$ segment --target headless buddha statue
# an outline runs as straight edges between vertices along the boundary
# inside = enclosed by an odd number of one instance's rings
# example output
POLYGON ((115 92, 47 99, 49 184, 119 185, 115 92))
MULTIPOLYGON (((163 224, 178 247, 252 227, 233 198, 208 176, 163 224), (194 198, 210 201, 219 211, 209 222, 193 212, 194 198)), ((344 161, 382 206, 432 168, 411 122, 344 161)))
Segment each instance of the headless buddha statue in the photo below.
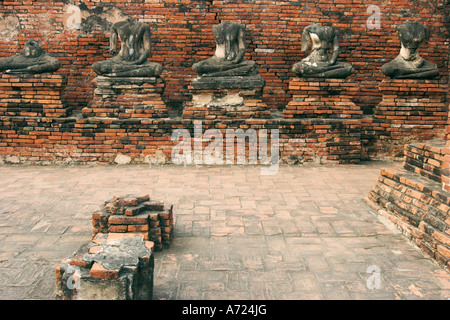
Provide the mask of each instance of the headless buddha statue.
POLYGON ((243 60, 246 48, 245 39, 245 26, 235 22, 227 21, 212 27, 213 34, 216 42, 216 49, 215 53, 212 57, 194 64, 191 68, 200 75, 204 77, 242 76, 254 75, 258 73, 258 66, 256 62, 249 60, 243 60))
POLYGON ((59 69, 61 65, 60 61, 46 54, 42 48, 40 43, 35 41, 27 41, 21 53, 7 58, 0 59, 0 72, 11 74, 37 74, 49 72, 53 72, 59 69))
POLYGON ((313 24, 305 28, 302 34, 302 51, 304 52, 309 49, 309 44, 311 41, 311 53, 305 58, 299 62, 293 65, 292 70, 297 76, 302 77, 338 78, 344 78, 352 74, 354 70, 351 64, 337 61, 340 50, 339 31, 333 27, 327 26, 322 26, 318 24, 313 24), (331 46, 332 52, 331 56, 328 54, 331 46))
POLYGON ((417 22, 408 21, 396 27, 401 43, 401 49, 399 54, 396 58, 382 66, 381 71, 383 74, 391 78, 406 79, 431 79, 439 76, 439 72, 436 64, 427 61, 422 58, 419 53, 418 50, 421 43, 429 39, 429 32, 428 28, 417 22))
POLYGON ((162 73, 163 69, 162 65, 147 60, 151 53, 151 31, 149 26, 131 18, 126 21, 117 22, 111 27, 110 46, 110 51, 113 56, 117 51, 118 39, 121 43, 121 48, 118 54, 112 58, 102 61, 97 62, 92 65, 93 70, 99 75, 110 77, 153 77, 158 76, 162 73))

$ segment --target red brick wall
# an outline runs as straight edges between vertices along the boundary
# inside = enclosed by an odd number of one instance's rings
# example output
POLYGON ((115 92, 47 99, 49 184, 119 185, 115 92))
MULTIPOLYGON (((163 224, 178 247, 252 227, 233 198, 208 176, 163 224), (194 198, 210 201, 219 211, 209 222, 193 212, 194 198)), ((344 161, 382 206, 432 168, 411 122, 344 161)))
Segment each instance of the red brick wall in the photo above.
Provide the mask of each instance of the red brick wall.
MULTIPOLYGON (((144 163, 156 161, 158 163, 171 163, 172 148, 179 143, 170 139, 175 129, 186 128, 192 137, 191 148, 195 147, 194 137, 195 133, 193 120, 139 119, 93 119, 22 117, 14 117, 2 116, 0 124, 0 163, 63 164, 85 164, 90 163, 113 164, 118 154, 129 156, 132 163, 144 163)), ((348 163, 358 163, 361 157, 360 126, 358 120, 311 119, 304 121, 284 119, 277 120, 257 119, 242 120, 202 121, 202 135, 209 129, 219 129, 225 138, 227 129, 242 130, 254 129, 257 133, 261 129, 267 129, 269 137, 272 129, 279 129, 279 140, 280 162, 293 164, 307 162, 315 162, 341 164, 348 163)), ((270 155, 273 142, 268 137, 267 148, 270 155)), ((249 143, 245 143, 245 152, 248 156, 249 143)), ((207 145, 205 141, 201 149, 207 145)))
MULTIPOLYGON (((420 50, 424 58, 438 64, 442 75, 448 78, 448 31, 445 26, 445 17, 449 12, 449 6, 444 6, 445 0, 397 0, 387 1, 339 0, 285 1, 225 0, 221 1, 189 0, 113 0, 107 1, 81 0, 77 2, 85 13, 99 17, 101 13, 99 8, 109 4, 115 5, 126 13, 150 24, 153 29, 154 44, 152 60, 163 64, 165 68, 163 76, 168 82, 164 97, 167 102, 178 102, 188 99, 187 87, 194 74, 191 68, 193 63, 211 56, 215 50, 211 27, 221 21, 232 20, 246 24, 248 49, 246 57, 259 63, 261 75, 267 82, 264 92, 264 100, 269 106, 282 109, 290 99, 288 88, 289 81, 294 75, 289 71, 292 65, 306 56, 300 49, 301 33, 304 27, 314 22, 331 23, 341 30, 341 51, 340 60, 351 62, 356 70, 352 77, 362 86, 355 102, 368 111, 382 99, 376 85, 385 77, 379 72, 381 65, 393 59, 399 52, 399 41, 393 27, 407 19, 420 21, 429 27, 432 36, 428 45, 420 50), (371 14, 366 12, 369 4, 378 5, 381 10, 381 29, 368 30, 365 23, 371 14)), ((93 94, 91 81, 94 76, 90 66, 95 62, 110 57, 108 50, 108 31, 101 27, 94 27, 88 32, 67 29, 64 25, 64 9, 70 0, 49 1, 45 0, 26 1, 6 0, 0 6, 0 14, 14 14, 18 16, 21 26, 20 33, 11 39, 0 38, 0 57, 6 57, 19 52, 27 38, 35 37, 44 40, 47 52, 61 60, 63 65, 59 72, 68 76, 68 84, 65 95, 70 105, 79 110, 89 102, 93 94)), ((84 28, 91 23, 84 21, 84 28)))

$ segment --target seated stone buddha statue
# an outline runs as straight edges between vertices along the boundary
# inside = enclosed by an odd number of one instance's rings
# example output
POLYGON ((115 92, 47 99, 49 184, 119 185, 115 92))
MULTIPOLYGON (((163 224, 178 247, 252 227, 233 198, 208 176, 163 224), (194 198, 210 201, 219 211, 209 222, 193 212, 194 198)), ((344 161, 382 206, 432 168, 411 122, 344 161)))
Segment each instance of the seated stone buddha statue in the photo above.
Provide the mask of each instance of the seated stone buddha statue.
POLYGON ((191 68, 201 76, 206 77, 242 76, 254 75, 258 73, 258 66, 256 62, 243 59, 246 50, 245 25, 231 21, 227 21, 217 25, 212 26, 212 30, 216 43, 216 48, 215 53, 212 57, 194 64, 191 68))
POLYGON ((408 20, 406 22, 396 27, 401 43, 401 49, 399 54, 396 58, 382 66, 381 71, 383 74, 391 78, 406 79, 431 79, 439 76, 439 72, 436 64, 424 60, 420 55, 418 50, 421 43, 429 39, 429 29, 418 22, 412 22, 408 20))
POLYGON ((293 65, 292 70, 297 76, 302 77, 337 78, 344 78, 352 74, 354 70, 351 64, 337 61, 340 50, 339 30, 330 26, 322 26, 319 24, 314 24, 306 27, 302 33, 302 45, 301 50, 304 52, 308 50, 310 41, 311 43, 311 53, 305 58, 299 62, 293 65), (331 48, 331 57, 329 52, 331 48))
POLYGON ((110 37, 110 51, 113 56, 117 51, 118 39, 121 43, 121 49, 117 55, 104 61, 97 62, 92 65, 92 69, 99 75, 110 77, 153 77, 158 76, 162 73, 163 69, 162 65, 147 60, 151 53, 151 31, 149 26, 134 19, 130 19, 113 24, 110 37))
POLYGON ((49 72, 53 72, 59 69, 61 65, 61 62, 45 53, 41 46, 41 43, 36 41, 31 40, 26 42, 21 53, 7 58, 0 59, 0 72, 8 74, 37 74, 49 72))

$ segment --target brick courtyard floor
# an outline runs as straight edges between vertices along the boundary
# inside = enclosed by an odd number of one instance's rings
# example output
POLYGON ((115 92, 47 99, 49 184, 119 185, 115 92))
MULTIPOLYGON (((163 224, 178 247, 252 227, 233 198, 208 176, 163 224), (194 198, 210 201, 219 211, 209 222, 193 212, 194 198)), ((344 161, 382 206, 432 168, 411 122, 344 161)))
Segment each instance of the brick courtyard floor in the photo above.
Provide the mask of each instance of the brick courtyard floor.
POLYGON ((170 166, 159 167, 139 166, 44 166, 0 166, 0 299, 53 299, 55 278, 54 269, 59 262, 91 239, 91 214, 106 200, 115 195, 135 194, 149 194, 152 198, 174 205, 175 223, 175 239, 170 249, 155 253, 155 282, 154 299, 444 299, 450 298, 450 275, 424 255, 389 223, 374 213, 362 200, 374 185, 382 167, 399 167, 399 163, 370 162, 362 165, 281 167, 275 176, 261 176, 259 167, 192 167, 170 166), (380 289, 369 289, 365 283, 371 275, 366 272, 369 266, 378 266, 381 277, 380 289))

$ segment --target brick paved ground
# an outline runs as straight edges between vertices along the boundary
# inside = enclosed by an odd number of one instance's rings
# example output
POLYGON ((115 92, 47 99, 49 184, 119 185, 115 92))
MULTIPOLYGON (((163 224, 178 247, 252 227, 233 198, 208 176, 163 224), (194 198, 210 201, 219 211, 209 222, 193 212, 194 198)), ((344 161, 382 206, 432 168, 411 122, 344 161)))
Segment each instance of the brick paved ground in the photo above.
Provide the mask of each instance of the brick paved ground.
POLYGON ((70 167, 0 166, 0 299, 52 299, 55 279, 54 268, 58 263, 91 238, 91 213, 112 196, 132 193, 149 194, 152 198, 174 204, 176 238, 171 248, 156 254, 154 299, 450 299, 450 274, 444 271, 412 245, 387 222, 376 216, 362 200, 375 183, 381 167, 393 167, 401 165, 375 162, 362 165, 282 167, 275 176, 260 176, 258 167, 186 167, 110 166, 70 167), (381 288, 372 290, 367 288, 366 282, 370 275, 365 271, 372 265, 379 266, 381 273, 381 288))

